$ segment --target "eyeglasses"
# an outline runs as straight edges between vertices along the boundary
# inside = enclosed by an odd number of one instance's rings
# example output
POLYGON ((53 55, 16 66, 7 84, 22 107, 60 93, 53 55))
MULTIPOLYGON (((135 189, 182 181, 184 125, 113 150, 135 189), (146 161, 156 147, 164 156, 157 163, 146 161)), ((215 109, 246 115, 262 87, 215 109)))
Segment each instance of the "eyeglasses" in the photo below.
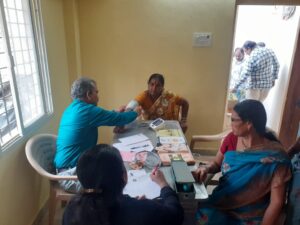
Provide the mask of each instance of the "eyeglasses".
POLYGON ((239 118, 232 118, 231 116, 231 122, 243 121, 239 118))

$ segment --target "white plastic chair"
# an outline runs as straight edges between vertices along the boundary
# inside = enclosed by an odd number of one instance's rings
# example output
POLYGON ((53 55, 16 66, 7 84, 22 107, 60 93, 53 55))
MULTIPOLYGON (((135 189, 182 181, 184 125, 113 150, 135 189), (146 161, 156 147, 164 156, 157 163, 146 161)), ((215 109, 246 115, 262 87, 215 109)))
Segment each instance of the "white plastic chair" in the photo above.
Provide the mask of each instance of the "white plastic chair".
POLYGON ((62 176, 56 175, 55 166, 54 168, 53 161, 56 149, 56 142, 57 136, 50 134, 41 134, 31 137, 26 144, 25 150, 26 152, 26 156, 31 166, 35 169, 37 173, 44 177, 48 179, 50 184, 49 203, 49 225, 53 225, 56 207, 57 200, 64 201, 69 201, 74 194, 66 192, 59 186, 58 181, 61 180, 77 180, 77 176, 62 176))

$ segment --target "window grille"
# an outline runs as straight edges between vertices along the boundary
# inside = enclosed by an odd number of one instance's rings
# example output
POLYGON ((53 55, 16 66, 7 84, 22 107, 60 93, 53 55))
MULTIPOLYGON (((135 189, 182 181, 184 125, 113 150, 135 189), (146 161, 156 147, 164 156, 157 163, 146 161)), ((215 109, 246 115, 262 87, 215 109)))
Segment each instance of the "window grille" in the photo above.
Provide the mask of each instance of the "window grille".
POLYGON ((0 73, 0 145, 2 150, 12 141, 23 136, 46 116, 52 113, 52 105, 47 63, 41 18, 39 0, 0 0, 0 73))

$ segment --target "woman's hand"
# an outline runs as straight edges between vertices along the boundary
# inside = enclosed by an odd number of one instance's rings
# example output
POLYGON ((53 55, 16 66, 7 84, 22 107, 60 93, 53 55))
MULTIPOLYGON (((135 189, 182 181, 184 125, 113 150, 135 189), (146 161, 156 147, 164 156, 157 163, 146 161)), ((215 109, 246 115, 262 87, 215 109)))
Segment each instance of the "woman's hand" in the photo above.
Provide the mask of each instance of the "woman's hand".
POLYGON ((221 167, 224 157, 223 153, 219 150, 214 160, 207 165, 200 165, 197 170, 192 172, 192 173, 194 177, 197 182, 202 182, 206 180, 208 172, 209 173, 214 174, 219 172, 221 171, 221 167))
POLYGON ((140 116, 142 112, 142 107, 141 106, 137 106, 134 110, 136 113, 137 111, 138 116, 140 116))
POLYGON ((163 173, 161 172, 163 171, 157 170, 154 169, 151 173, 150 178, 151 178, 153 182, 157 183, 160 187, 161 188, 166 187, 164 186, 168 186, 168 183, 167 183, 163 173))
POLYGON ((179 122, 182 130, 183 132, 184 133, 185 133, 188 127, 186 119, 185 121, 181 121, 179 122))
POLYGON ((204 166, 200 166, 196 171, 192 171, 192 175, 193 175, 196 181, 197 182, 202 183, 200 182, 204 182, 207 177, 207 175, 209 172, 208 167, 204 166))

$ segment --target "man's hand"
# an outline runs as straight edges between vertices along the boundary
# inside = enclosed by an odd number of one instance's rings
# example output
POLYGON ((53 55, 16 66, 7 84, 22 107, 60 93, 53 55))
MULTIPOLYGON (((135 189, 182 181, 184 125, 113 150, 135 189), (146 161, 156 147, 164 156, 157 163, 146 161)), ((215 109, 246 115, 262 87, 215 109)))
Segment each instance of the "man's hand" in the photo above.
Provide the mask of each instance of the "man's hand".
POLYGON ((116 133, 124 133, 126 130, 124 126, 116 126, 115 128, 114 126, 113 132, 116 133))
POLYGON ((127 106, 123 105, 121 106, 120 106, 118 110, 115 111, 119 112, 125 112, 126 108, 126 107, 127 106))

